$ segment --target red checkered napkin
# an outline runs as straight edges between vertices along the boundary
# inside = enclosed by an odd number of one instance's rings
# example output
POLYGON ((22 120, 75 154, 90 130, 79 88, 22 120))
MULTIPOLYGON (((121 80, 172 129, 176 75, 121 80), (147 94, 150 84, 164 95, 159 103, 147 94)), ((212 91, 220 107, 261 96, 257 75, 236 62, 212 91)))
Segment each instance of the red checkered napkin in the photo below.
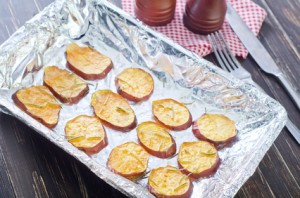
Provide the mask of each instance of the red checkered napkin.
MULTIPOLYGON (((153 29, 162 33, 176 42, 188 49, 202 56, 208 55, 211 51, 211 47, 209 42, 207 36, 202 35, 198 35, 191 32, 184 26, 182 21, 185 5, 186 0, 177 0, 176 11, 175 16, 171 23, 170 23, 165 26, 160 26, 152 27, 153 29)), ((260 7, 256 4, 249 0, 226 0, 233 6, 244 21, 248 26, 254 33, 256 35, 258 35, 259 31, 266 16, 266 11, 260 7)), ((230 48, 235 55, 245 58, 247 57, 248 52, 236 35, 230 27, 227 21, 225 21, 221 30, 230 48)), ((122 0, 123 8, 126 12, 128 12, 132 15, 134 15, 134 8, 135 0, 122 0)))

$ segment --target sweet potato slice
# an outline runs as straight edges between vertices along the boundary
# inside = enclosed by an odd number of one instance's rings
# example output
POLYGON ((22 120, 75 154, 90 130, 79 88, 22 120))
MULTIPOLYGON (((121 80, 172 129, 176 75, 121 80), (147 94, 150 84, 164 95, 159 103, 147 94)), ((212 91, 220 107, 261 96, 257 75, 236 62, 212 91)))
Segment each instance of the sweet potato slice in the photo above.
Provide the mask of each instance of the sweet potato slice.
POLYGON ((53 66, 49 66, 45 68, 44 73, 44 85, 47 86, 54 95, 57 98, 62 102, 72 104, 77 103, 80 99, 86 95, 89 89, 88 84, 77 76, 77 75, 66 70, 58 68, 59 67, 53 66))
POLYGON ((182 130, 189 128, 192 123, 192 118, 190 113, 188 109, 183 104, 172 99, 164 99, 160 100, 157 100, 152 102, 152 112, 154 116, 155 120, 156 120, 163 125, 169 129, 177 131, 182 130))
POLYGON ((65 132, 67 140, 76 147, 84 151, 88 154, 93 154, 97 153, 105 147, 106 147, 108 143, 106 133, 104 128, 101 122, 98 118, 94 116, 80 115, 68 121, 65 127, 65 132))
POLYGON ((149 155, 139 144, 132 142, 127 142, 116 147, 112 150, 108 159, 107 165, 110 170, 115 173, 132 180, 139 177, 144 174, 148 166, 148 163, 149 155))
POLYGON ((85 80, 93 80, 102 79, 106 77, 106 76, 112 68, 113 64, 110 58, 89 47, 81 47, 74 43, 71 44, 67 46, 66 53, 67 64, 70 69, 85 80))
POLYGON ((210 142, 214 144, 219 148, 222 148, 233 142, 235 140, 237 132, 236 131, 235 123, 224 115, 214 114, 205 114, 198 119, 199 120, 194 121, 193 125, 192 130, 194 134, 198 139, 203 140, 210 142))
POLYGON ((160 167, 152 170, 148 178, 148 187, 149 191, 157 197, 164 198, 187 198, 191 196, 193 189, 193 185, 191 181, 188 176, 184 174, 178 169, 174 167, 170 166, 165 166, 167 167, 160 167))
POLYGON ((12 98, 14 102, 17 106, 28 114, 32 117, 40 122, 49 128, 51 128, 55 127, 58 121, 59 115, 59 114, 61 107, 60 105, 50 91, 46 86, 32 86, 27 88, 23 88, 17 91, 13 94, 12 98))
POLYGON ((121 72, 116 78, 116 84, 118 92, 121 95, 125 98, 131 101, 137 102, 141 101, 146 100, 150 97, 153 91, 154 87, 154 82, 152 77, 150 74, 143 70, 138 68, 128 68, 121 72))
POLYGON ((134 112, 130 106, 128 102, 128 101, 118 94, 115 93, 109 90, 100 90, 93 93, 92 98, 92 102, 91 102, 95 112, 96 116, 100 118, 103 123, 112 128, 116 130, 123 131, 129 131, 136 127, 136 118, 134 112))
POLYGON ((178 161, 179 167, 183 169, 184 174, 189 174, 191 178, 197 179, 201 177, 206 177, 212 174, 216 171, 218 167, 220 162, 217 150, 214 145, 208 142, 204 141, 201 141, 197 142, 185 142, 181 144, 178 156, 178 161))
POLYGON ((176 153, 176 144, 173 138, 168 132, 168 131, 158 124, 154 122, 148 121, 149 122, 144 122, 138 125, 137 129, 137 133, 139 142, 148 153, 157 157, 162 158, 168 158, 172 156, 176 153))

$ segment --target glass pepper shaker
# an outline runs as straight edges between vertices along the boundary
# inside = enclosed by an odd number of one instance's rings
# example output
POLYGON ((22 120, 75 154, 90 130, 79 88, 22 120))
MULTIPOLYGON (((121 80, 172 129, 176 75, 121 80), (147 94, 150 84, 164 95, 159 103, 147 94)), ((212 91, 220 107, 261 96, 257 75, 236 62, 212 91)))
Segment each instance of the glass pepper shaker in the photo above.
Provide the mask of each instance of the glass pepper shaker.
POLYGON ((224 0, 188 0, 185 7, 185 12, 183 18, 183 22, 186 27, 191 31, 198 34, 208 34, 216 31, 221 28, 224 21, 227 7, 226 5, 226 1, 224 0))
POLYGON ((162 26, 168 24, 174 17, 175 10, 176 4, 176 0, 136 0, 135 3, 135 7, 134 9, 136 17, 145 23, 151 26, 162 26))

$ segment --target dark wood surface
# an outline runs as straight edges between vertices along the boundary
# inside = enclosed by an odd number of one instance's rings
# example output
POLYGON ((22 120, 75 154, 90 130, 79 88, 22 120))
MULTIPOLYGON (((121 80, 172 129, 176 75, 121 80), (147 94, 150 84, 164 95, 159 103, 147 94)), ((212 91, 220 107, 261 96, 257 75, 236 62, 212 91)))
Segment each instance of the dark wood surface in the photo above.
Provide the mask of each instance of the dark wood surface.
MULTIPOLYGON (((0 197, 76 197, 123 197, 125 196, 99 179, 84 166, 72 157, 46 140, 24 124, 13 117, 0 113, 0 197)), ((285 127, 261 162, 255 173, 237 193, 236 197, 300 197, 300 147, 285 127)), ((300 4, 299 0, 293 1, 271 0, 273 1, 254 0, 261 6, 267 10, 268 16, 261 30, 259 37, 261 41, 281 68, 294 82, 296 87, 300 89, 300 4)), ((7 38, 29 19, 49 4, 53 0, 0 0, 0 43, 4 42, 7 38)), ((294 123, 300 128, 300 113, 277 81, 260 70, 250 56, 245 60, 241 60, 243 66, 252 73, 253 79, 265 89, 267 93, 281 102, 285 107, 294 123)), ((213 54, 206 57, 210 61, 217 63, 213 54)))

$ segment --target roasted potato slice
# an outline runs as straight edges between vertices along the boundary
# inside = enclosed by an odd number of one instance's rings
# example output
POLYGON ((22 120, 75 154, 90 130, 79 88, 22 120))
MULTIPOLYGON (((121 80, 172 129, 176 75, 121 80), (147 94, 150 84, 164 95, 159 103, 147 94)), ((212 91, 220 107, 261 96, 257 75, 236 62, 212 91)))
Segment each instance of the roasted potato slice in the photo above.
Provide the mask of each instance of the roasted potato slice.
POLYGON ((168 131, 158 124, 154 122, 148 121, 149 122, 144 122, 138 125, 137 129, 137 133, 139 142, 149 154, 153 155, 160 158, 168 158, 172 156, 176 153, 176 144, 173 138, 168 132, 168 131))
POLYGON ((154 116, 155 120, 156 120, 163 125, 169 129, 177 131, 182 130, 189 128, 192 123, 192 118, 190 113, 188 109, 183 104, 172 99, 164 99, 160 100, 157 100, 152 102, 152 112, 154 116))
POLYGON ((193 132, 196 137, 201 140, 205 140, 214 144, 219 148, 222 148, 233 142, 235 140, 237 132, 236 131, 235 123, 224 115, 214 114, 205 114, 198 119, 199 120, 194 121, 192 129, 193 132))
POLYGON ((93 80, 102 79, 106 77, 106 76, 112 68, 113 64, 110 58, 89 47, 81 47, 74 43, 73 43, 69 45, 68 46, 66 50, 66 56, 68 67, 74 72, 81 77, 86 80, 93 80))
POLYGON ((128 68, 121 72, 116 78, 116 84, 118 92, 121 95, 125 98, 131 101, 137 102, 141 101, 146 100, 150 97, 153 91, 154 87, 154 82, 152 77, 150 74, 143 70, 138 68, 128 68))
POLYGON ((132 142, 127 142, 116 147, 112 150, 108 159, 107 165, 110 170, 115 173, 132 180, 144 174, 148 166, 148 163, 149 155, 139 144, 132 142))
POLYGON ((214 173, 217 169, 220 163, 220 162, 217 150, 214 145, 208 142, 204 141, 200 141, 196 142, 185 142, 181 144, 178 156, 178 163, 180 168, 183 168, 183 172, 186 174, 189 174, 191 178, 197 179, 201 177, 206 177, 214 173))
POLYGON ((103 123, 112 128, 121 131, 129 131, 136 127, 136 118, 134 112, 130 106, 128 102, 128 101, 118 94, 115 93, 109 90, 100 90, 93 93, 92 98, 92 102, 91 102, 95 112, 96 116, 100 118, 103 123))
POLYGON ((149 191, 157 197, 162 198, 187 198, 191 196, 193 189, 193 185, 191 181, 188 176, 184 174, 178 169, 174 167, 170 166, 165 166, 167 167, 160 167, 152 170, 148 178, 148 187, 149 191))
POLYGON ((76 147, 84 151, 88 154, 94 154, 98 152, 108 145, 108 143, 106 133, 104 128, 101 122, 98 118, 94 116, 80 115, 68 121, 65 127, 65 134, 68 141, 76 147))
POLYGON ((49 66, 45 68, 44 73, 44 85, 47 86, 54 95, 57 98, 62 102, 72 104, 77 103, 80 99, 86 95, 89 89, 88 84, 77 76, 77 75, 66 70, 58 68, 59 67, 53 66, 49 66))
POLYGON ((60 105, 50 91, 46 86, 32 86, 27 88, 23 88, 17 91, 13 94, 12 98, 14 102, 17 106, 28 114, 32 117, 40 122, 49 128, 51 128, 55 127, 58 121, 59 115, 59 114, 61 107, 60 105))

